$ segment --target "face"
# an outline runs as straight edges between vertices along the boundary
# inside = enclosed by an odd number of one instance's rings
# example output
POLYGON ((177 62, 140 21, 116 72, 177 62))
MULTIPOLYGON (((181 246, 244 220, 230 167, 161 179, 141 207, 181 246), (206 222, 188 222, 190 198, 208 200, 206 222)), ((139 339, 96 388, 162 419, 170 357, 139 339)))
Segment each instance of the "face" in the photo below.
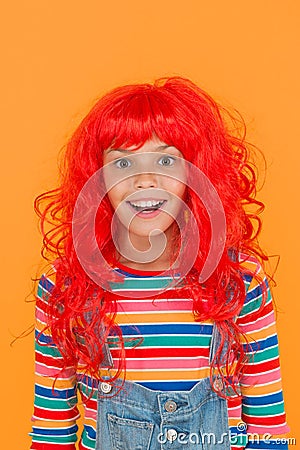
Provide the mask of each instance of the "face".
POLYGON ((156 139, 148 140, 140 149, 131 148, 127 149, 109 149, 104 152, 104 176, 109 199, 120 221, 129 231, 129 235, 142 238, 148 237, 150 233, 160 233, 169 230, 182 206, 182 200, 186 189, 185 180, 185 164, 182 153, 176 148, 168 145, 156 139))

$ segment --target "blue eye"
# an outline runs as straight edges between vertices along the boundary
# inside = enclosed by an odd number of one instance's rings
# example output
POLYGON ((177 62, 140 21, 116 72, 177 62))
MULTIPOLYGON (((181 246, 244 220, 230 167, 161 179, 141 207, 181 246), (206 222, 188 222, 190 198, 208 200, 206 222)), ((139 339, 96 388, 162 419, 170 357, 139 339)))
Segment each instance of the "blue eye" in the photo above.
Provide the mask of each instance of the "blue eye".
POLYGON ((126 158, 122 158, 120 159, 119 159, 114 163, 118 168, 123 169, 127 168, 131 166, 131 162, 126 158))
POLYGON ((168 155, 164 155, 166 156, 161 157, 159 161, 159 164, 165 167, 171 166, 175 163, 175 159, 177 159, 168 155))

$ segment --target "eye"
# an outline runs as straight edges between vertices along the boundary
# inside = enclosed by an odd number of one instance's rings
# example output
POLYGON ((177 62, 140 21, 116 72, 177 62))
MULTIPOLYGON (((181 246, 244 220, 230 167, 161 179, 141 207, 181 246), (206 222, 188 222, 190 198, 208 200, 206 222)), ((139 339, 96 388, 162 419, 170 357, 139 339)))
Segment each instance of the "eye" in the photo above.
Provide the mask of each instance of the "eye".
POLYGON ((159 164, 166 167, 168 166, 172 166, 175 162, 175 158, 168 155, 164 155, 166 156, 162 156, 159 161, 159 164))
POLYGON ((122 159, 119 159, 114 163, 118 168, 123 169, 127 168, 131 166, 131 161, 130 163, 129 159, 125 158, 120 158, 122 159))

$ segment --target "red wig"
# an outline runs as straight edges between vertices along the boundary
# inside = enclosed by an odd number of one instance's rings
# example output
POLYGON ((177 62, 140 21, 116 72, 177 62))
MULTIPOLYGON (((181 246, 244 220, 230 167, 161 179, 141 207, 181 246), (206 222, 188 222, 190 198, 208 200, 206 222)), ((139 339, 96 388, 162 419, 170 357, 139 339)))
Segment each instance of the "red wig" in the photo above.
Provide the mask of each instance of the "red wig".
MULTIPOLYGON (((227 233, 224 252, 216 270, 203 285, 197 281, 209 249, 211 229, 208 215, 201 201, 188 186, 186 202, 196 218, 201 234, 200 248, 193 268, 187 277, 185 287, 194 301, 195 321, 211 319, 218 324, 223 342, 228 342, 227 361, 233 351, 238 362, 234 374, 228 369, 227 375, 236 375, 241 372, 245 354, 240 339, 240 331, 233 320, 244 305, 245 289, 242 276, 245 271, 239 258, 241 253, 267 259, 256 241, 262 224, 258 216, 264 205, 255 199, 257 181, 255 167, 250 161, 250 147, 245 140, 245 126, 240 118, 236 119, 220 106, 206 93, 190 81, 177 77, 159 79, 152 84, 129 85, 117 88, 100 99, 84 119, 67 144, 64 155, 61 173, 61 183, 59 188, 41 195, 36 199, 35 208, 40 217, 43 236, 43 255, 49 262, 58 261, 56 283, 49 302, 49 323, 54 341, 63 355, 66 365, 76 365, 79 359, 84 362, 87 372, 99 379, 99 367, 103 355, 100 350, 108 333, 116 333, 121 343, 119 374, 124 367, 124 347, 120 329, 114 321, 116 312, 114 295, 97 286, 87 275, 77 259, 72 240, 72 217, 76 200, 85 183, 103 164, 103 151, 111 147, 120 148, 139 147, 155 136, 163 142, 180 150, 186 159, 201 170, 213 184, 222 202, 226 217, 227 233), (249 214, 245 210, 245 206, 255 204, 257 212, 249 214), (84 332, 85 346, 77 337, 84 332), (99 332, 105 323, 106 335, 99 332)), ((95 230, 99 248, 103 254, 110 254, 112 248, 111 223, 113 210, 106 196, 100 205, 95 230)))

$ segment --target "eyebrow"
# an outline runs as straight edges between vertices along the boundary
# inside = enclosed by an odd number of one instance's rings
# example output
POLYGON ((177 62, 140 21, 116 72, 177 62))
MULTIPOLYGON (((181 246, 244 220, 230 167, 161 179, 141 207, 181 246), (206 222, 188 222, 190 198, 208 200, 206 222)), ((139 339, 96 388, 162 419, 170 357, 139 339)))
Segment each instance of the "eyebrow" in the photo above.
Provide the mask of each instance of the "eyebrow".
MULTIPOLYGON (((130 149, 132 150, 127 149, 117 148, 112 148, 107 150, 106 149, 107 154, 111 153, 112 152, 129 153, 130 153, 136 149, 130 149)), ((171 147, 176 148, 176 147, 168 145, 161 145, 163 146, 159 146, 151 150, 151 152, 158 152, 166 149, 171 147)))

